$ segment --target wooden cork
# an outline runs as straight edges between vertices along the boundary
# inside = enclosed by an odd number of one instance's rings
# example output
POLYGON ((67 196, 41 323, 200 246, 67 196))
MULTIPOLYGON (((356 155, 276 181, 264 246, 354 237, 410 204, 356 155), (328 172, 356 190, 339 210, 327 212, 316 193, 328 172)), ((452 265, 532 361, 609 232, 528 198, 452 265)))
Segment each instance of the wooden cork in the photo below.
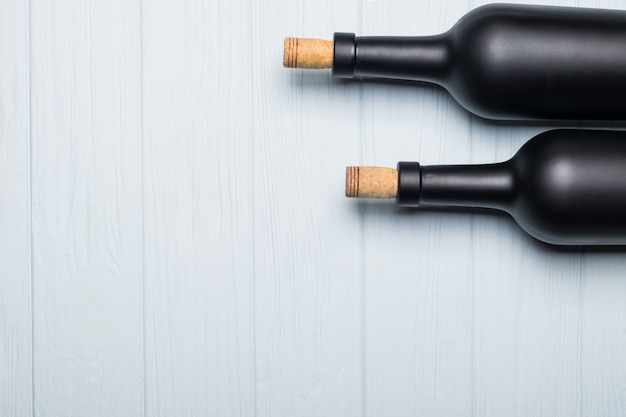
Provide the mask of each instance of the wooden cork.
POLYGON ((346 168, 346 176, 345 193, 346 197, 390 199, 396 198, 398 190, 398 173, 396 169, 379 167, 363 166, 351 166, 346 168))
POLYGON ((284 43, 284 49, 283 66, 289 68, 300 68, 313 69, 332 68, 334 52, 334 46, 333 42, 319 39, 297 38, 285 38, 284 43))

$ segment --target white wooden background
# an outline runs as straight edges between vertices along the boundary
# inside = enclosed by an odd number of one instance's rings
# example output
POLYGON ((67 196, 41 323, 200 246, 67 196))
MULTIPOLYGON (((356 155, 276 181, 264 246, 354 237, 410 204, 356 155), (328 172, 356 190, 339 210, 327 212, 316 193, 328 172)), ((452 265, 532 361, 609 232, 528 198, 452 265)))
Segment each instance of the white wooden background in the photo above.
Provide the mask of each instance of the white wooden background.
MULTIPOLYGON (((534 241, 505 216, 452 212, 405 213, 388 204, 361 203, 343 198, 344 166, 357 163, 393 166, 399 160, 417 160, 425 164, 493 162, 508 159, 528 138, 555 125, 491 123, 469 115, 440 88, 332 81, 328 73, 282 69, 283 36, 330 37, 334 31, 353 31, 362 35, 423 35, 441 32, 483 1, 381 0, 0 0, 0 416, 519 416, 626 416, 626 253, 625 249, 554 248, 534 241)), ((626 9, 626 0, 532 1, 538 3, 626 9)))

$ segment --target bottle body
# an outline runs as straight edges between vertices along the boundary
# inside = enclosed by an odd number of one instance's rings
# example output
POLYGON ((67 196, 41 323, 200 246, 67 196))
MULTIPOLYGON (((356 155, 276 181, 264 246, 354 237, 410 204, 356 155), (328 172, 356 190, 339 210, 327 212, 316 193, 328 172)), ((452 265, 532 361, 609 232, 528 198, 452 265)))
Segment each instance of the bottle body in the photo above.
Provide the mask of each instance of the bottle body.
POLYGON ((398 163, 399 173, 398 204, 405 206, 453 206, 495 208, 509 213, 526 232, 538 239, 548 243, 562 245, 626 245, 626 132, 582 130, 552 130, 537 136, 525 144, 512 159, 503 163, 483 165, 416 167, 415 163, 398 163))
POLYGON ((462 105, 470 111, 482 117, 502 120, 533 119, 626 120, 626 107, 622 104, 626 93, 626 11, 560 7, 500 4, 492 4, 477 8, 466 15, 449 31, 439 36, 406 38, 397 37, 368 37, 354 38, 354 48, 340 48, 350 42, 346 34, 336 34, 335 59, 338 69, 332 73, 340 77, 381 77, 432 82, 442 85, 462 105), (346 58, 346 53, 353 53, 351 60, 346 58), (345 69, 351 64, 351 70, 345 69))

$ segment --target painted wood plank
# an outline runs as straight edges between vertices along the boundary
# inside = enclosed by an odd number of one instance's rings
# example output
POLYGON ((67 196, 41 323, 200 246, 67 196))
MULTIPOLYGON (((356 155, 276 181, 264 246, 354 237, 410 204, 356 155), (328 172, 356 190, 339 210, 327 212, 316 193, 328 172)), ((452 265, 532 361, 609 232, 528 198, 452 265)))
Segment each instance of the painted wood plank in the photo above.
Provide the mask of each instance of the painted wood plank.
MULTIPOLYGON (((354 31, 360 34, 429 34, 443 31, 479 2, 300 2, 186 1, 128 2, 32 2, 33 217, 35 414, 72 415, 348 415, 622 416, 626 411, 626 283, 622 249, 551 248, 526 236, 510 218, 479 212, 406 212, 384 203, 361 203, 343 198, 343 169, 350 163, 393 165, 400 159, 416 159, 425 164, 494 162, 508 158, 529 138, 555 124, 492 123, 468 115, 444 91, 426 86, 331 81, 327 73, 286 70, 281 67, 283 36, 331 37, 333 31, 354 31)), ((28 415, 31 407, 28 144, 27 3, 0 2, 0 322, 0 374, 0 415, 28 415)), ((620 0, 561 1, 552 4, 624 8, 620 0)))
POLYGON ((582 267, 584 278, 582 285, 582 307, 580 329, 582 337, 578 347, 581 363, 579 378, 581 382, 580 416, 595 415, 620 416, 626 415, 626 307, 624 301, 626 297, 626 258, 623 247, 619 250, 609 249, 584 251, 582 267))
POLYGON ((289 36, 331 39, 334 31, 357 31, 359 17, 357 1, 338 2, 328 1, 309 2, 276 0, 271 2, 252 2, 252 103, 254 158, 255 328, 256 386, 256 416, 363 416, 362 293, 361 225, 358 207, 345 203, 343 178, 346 164, 354 163, 359 154, 360 85, 331 81, 329 71, 307 71, 282 68, 283 37, 289 36))
MULTIPOLYGON (((377 204, 363 203, 366 281, 365 338, 367 415, 582 415, 584 369, 608 369, 607 362, 585 364, 591 355, 583 355, 586 338, 581 324, 585 257, 577 248, 556 250, 527 237, 510 218, 477 212, 472 214, 420 212, 407 213, 377 204)), ((525 141, 543 129, 539 126, 493 123, 471 117, 440 90, 422 86, 403 86, 369 83, 363 86, 364 164, 393 166, 398 159, 419 160, 423 163, 485 163, 508 159, 525 141)), ((463 2, 440 4, 413 1, 410 6, 372 1, 363 3, 363 34, 417 35, 438 33, 447 29, 470 8, 463 2)), ((621 397, 615 395, 610 410, 597 401, 592 411, 612 416, 623 404, 621 397)), ((610 375, 620 381, 625 357, 610 356, 617 369, 610 375)), ((612 327, 621 329, 620 309, 613 305, 616 316, 612 327)), ((610 392, 617 395, 619 384, 610 392)), ((619 340, 615 353, 623 342, 619 340)))
POLYGON ((140 44, 139 2, 123 0, 100 2, 31 0, 32 184, 34 327, 34 415, 87 415, 91 416, 140 415, 143 407, 142 394, 141 213, 140 44))
MULTIPOLYGON (((580 380, 580 321, 582 269, 580 248, 558 248, 541 243, 526 235, 507 215, 495 220, 491 214, 475 214, 474 219, 473 250, 475 254, 474 314, 475 320, 474 346, 476 413, 487 416, 511 415, 518 416, 538 415, 561 416, 579 416, 580 380)), ((505 160, 511 157, 524 142, 545 129, 538 127, 495 126, 474 118, 472 160, 505 160)))
MULTIPOLYGON (((471 216, 455 213, 405 211, 394 208, 393 202, 375 203, 363 202, 366 313, 365 374, 368 416, 471 415, 473 409, 472 292, 473 278, 472 227, 471 216)), ((460 163, 469 152, 472 144, 468 128, 469 115, 442 89, 429 85, 405 85, 365 83, 363 105, 364 143, 363 164, 395 167, 399 160, 416 160, 425 164, 460 163)), ((398 4, 373 1, 362 3, 363 20, 362 35, 425 35, 443 32, 453 24, 465 7, 460 3, 437 3, 422 1, 398 4)))
MULTIPOLYGON (((522 234, 513 222, 494 222, 485 216, 476 216, 474 226, 474 246, 476 252, 490 255, 478 258, 475 267, 475 343, 476 412, 480 415, 491 416, 510 415, 523 416, 534 415, 567 416, 601 415, 616 416, 623 414, 623 396, 618 385, 611 386, 610 401, 592 401, 590 397, 597 399, 597 382, 601 376, 619 382, 623 378, 626 355, 616 353, 624 351, 623 337, 612 337, 610 359, 599 354, 595 330, 600 334, 620 324, 619 306, 613 303, 611 307, 616 315, 612 325, 595 327, 590 333, 587 323, 598 318, 598 293, 593 297, 596 305, 589 309, 590 288, 595 288, 596 275, 613 276, 622 261, 613 256, 604 266, 597 265, 597 257, 603 257, 602 252, 577 248, 556 248, 541 244, 522 234), (596 378, 590 379, 587 372, 596 378)), ((540 132, 555 127, 594 127, 594 123, 544 123, 533 125, 506 124, 496 125, 473 117, 472 124, 473 143, 472 160, 485 160, 490 157, 499 160, 509 159, 524 142, 540 132)), ((621 8, 615 1, 539 2, 548 5, 621 8)), ((623 289, 613 280, 615 294, 623 294, 623 289)), ((603 300, 611 299, 610 294, 604 294, 603 300)), ((622 306, 622 316, 626 308, 622 306)))
MULTIPOLYGON (((626 302, 626 257, 624 248, 615 248, 593 249, 582 249, 581 268, 582 272, 581 293, 581 308, 579 322, 580 343, 577 348, 580 360, 580 372, 578 377, 580 382, 579 415, 584 416, 598 415, 615 416, 626 415, 626 302)), ((575 5, 587 7, 598 7, 622 10, 626 9, 623 0, 578 0, 575 5)), ((617 123, 612 127, 624 130, 626 126, 622 123, 617 123)))
POLYGON ((253 209, 252 181, 254 162, 252 155, 252 128, 250 106, 251 51, 249 2, 242 0, 210 2, 196 0, 164 1, 143 3, 144 202, 145 228, 146 324, 146 414, 152 416, 253 416, 254 391, 253 310, 253 209))
POLYGON ((11 416, 27 416, 31 411, 32 387, 30 265, 29 168, 29 103, 28 80, 28 16, 27 1, 14 2, 0 2, 0 376, 0 415, 11 416))

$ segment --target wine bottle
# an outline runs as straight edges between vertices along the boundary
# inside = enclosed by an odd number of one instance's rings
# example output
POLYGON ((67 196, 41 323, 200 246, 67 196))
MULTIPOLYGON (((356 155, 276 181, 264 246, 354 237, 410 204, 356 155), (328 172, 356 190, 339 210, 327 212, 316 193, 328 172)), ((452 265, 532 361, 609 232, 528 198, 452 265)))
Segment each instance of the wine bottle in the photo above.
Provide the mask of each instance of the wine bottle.
POLYGON ((476 115, 490 119, 513 120, 533 119, 626 120, 626 11, 580 8, 501 4, 492 4, 477 8, 467 14, 447 32, 439 35, 422 37, 357 37, 350 33, 335 33, 334 41, 298 38, 285 38, 284 63, 286 67, 309 68, 331 67, 333 76, 341 78, 374 77, 430 82, 441 85, 465 108, 476 115))
POLYGON ((346 171, 346 196, 365 198, 396 198, 397 205, 407 207, 425 207, 448 206, 497 209, 510 214, 525 231, 539 240, 555 245, 626 245, 626 132, 562 129, 545 132, 528 141, 510 160, 501 163, 477 165, 445 165, 423 166, 415 162, 398 162, 397 169, 374 167, 348 167, 346 171))

